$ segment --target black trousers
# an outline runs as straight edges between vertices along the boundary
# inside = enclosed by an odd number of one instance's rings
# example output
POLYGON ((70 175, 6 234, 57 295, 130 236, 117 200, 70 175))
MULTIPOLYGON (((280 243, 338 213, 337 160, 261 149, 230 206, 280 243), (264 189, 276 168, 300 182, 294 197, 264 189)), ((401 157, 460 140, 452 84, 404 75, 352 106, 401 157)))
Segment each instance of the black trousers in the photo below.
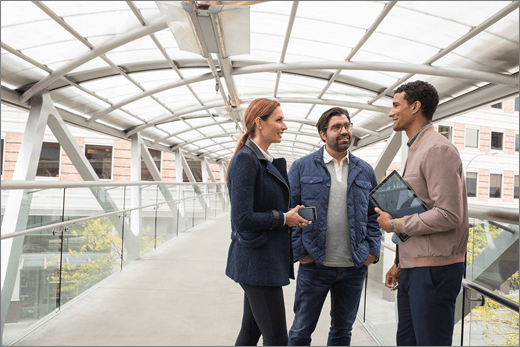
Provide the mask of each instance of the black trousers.
POLYGON ((399 319, 397 333, 397 346, 452 346, 456 298, 461 289, 461 283, 464 271, 464 262, 443 266, 410 268, 401 270, 398 292, 398 307, 399 319))
POLYGON ((235 344, 237 346, 256 346, 261 334, 263 337, 263 345, 268 346, 282 346, 287 345, 288 340, 284 300, 282 287, 255 286, 243 284, 240 284, 244 291, 244 310, 241 330, 235 344))

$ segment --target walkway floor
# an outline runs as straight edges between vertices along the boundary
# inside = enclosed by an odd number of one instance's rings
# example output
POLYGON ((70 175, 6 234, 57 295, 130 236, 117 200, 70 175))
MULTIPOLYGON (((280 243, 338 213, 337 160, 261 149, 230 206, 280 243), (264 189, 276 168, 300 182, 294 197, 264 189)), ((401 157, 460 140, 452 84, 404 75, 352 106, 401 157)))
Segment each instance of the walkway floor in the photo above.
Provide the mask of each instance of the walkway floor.
MULTIPOLYGON (((20 346, 100 346, 220 346, 233 345, 240 327, 243 301, 243 292, 239 285, 230 280, 224 273, 230 237, 229 213, 194 228, 165 244, 125 270, 104 282, 98 287, 14 344, 20 346)), ((312 345, 326 345, 329 323, 330 299, 326 300, 317 329, 313 335, 312 345)), ((361 324, 356 320, 353 333, 352 346, 376 346, 375 342, 361 324)), ((288 328, 292 324, 295 280, 288 286, 284 287, 288 328)))

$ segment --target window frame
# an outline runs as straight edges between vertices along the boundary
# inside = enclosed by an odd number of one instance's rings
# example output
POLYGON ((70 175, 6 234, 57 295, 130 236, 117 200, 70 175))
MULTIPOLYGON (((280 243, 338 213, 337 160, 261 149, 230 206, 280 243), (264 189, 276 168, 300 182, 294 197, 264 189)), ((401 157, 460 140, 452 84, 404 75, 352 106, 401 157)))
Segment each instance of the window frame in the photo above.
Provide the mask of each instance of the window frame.
MULTIPOLYGON (((520 195, 520 191, 519 194, 519 197, 515 197, 514 190, 515 189, 514 180, 515 177, 519 177, 519 185, 520 183, 520 176, 518 173, 513 175, 513 200, 519 200, 520 195)), ((520 190, 520 186, 519 189, 520 190)))
POLYGON ((114 150, 115 146, 112 144, 95 143, 89 142, 85 142, 83 148, 83 154, 91 166, 93 166, 92 165, 86 156, 87 145, 88 146, 101 146, 110 147, 112 148, 111 155, 111 178, 109 179, 97 177, 101 180, 104 181, 113 181, 114 175, 114 150))
POLYGON ((490 105, 490 109, 495 110, 503 110, 504 108, 503 102, 497 102, 499 103, 495 103, 490 105), (498 105, 498 107, 493 107, 496 105, 498 105))
MULTIPOLYGON (((55 180, 59 181, 61 179, 62 151, 62 147, 60 143, 56 140, 47 140, 49 141, 44 140, 43 142, 42 140, 42 151, 43 149, 43 144, 46 143, 57 143, 59 147, 58 162, 58 176, 53 177, 45 176, 38 176, 37 173, 40 162, 38 162, 38 163, 35 176, 35 180, 48 180, 52 181, 55 180)), ((40 151, 40 155, 41 157, 41 153, 40 151)))
POLYGON ((439 124, 437 128, 439 133, 440 133, 440 127, 445 127, 450 129, 449 134, 450 135, 449 138, 447 138, 452 144, 453 142, 453 133, 454 127, 449 125, 439 124))
POLYGON ((1 146, 2 146, 1 153, 2 158, 1 159, 1 177, 3 180, 5 168, 5 148, 6 140, 4 136, 3 135, 0 139, 2 143, 1 146))
MULTIPOLYGON (((465 180, 466 181, 465 183, 467 184, 467 174, 469 173, 478 175, 476 176, 475 189, 475 196, 473 197, 466 195, 467 199, 471 199, 475 200, 478 199, 479 187, 479 178, 480 176, 478 171, 475 171, 471 170, 467 172, 466 171, 465 180)), ((467 186, 466 188, 467 192, 468 192, 467 186)))
POLYGON ((504 177, 504 173, 490 172, 489 177, 489 181, 488 198, 491 199, 495 199, 495 201, 499 201, 503 199, 504 194, 503 193, 504 177), (500 188, 500 197, 497 197, 491 196, 491 190, 490 192, 491 186, 491 176, 494 175, 499 175, 501 178, 500 185, 499 190, 500 188))
POLYGON ((497 131, 491 130, 490 133, 490 150, 493 151, 504 151, 505 133, 502 129, 502 131, 497 131), (496 148, 493 148, 493 133, 500 134, 502 134, 501 148, 500 149, 496 148))
POLYGON ((473 150, 477 150, 478 151, 480 147, 480 128, 478 128, 466 127, 464 131, 464 145, 465 149, 473 150), (467 131, 469 130, 473 130, 477 131, 477 143, 476 147, 471 147, 467 145, 468 140, 467 131))
MULTIPOLYGON (((162 178, 163 162, 163 151, 152 148, 145 147, 147 149, 149 154, 153 157, 150 152, 150 150, 154 150, 160 152, 160 165, 159 172, 161 175, 162 178)), ((141 180, 143 180, 142 174, 143 166, 144 165, 146 166, 143 159, 141 157, 141 180)), ((152 178, 150 181, 154 182, 153 181, 153 177, 150 178, 152 178)), ((148 168, 148 167, 145 168, 150 172, 148 168)), ((155 161, 154 162, 155 164, 155 161)))

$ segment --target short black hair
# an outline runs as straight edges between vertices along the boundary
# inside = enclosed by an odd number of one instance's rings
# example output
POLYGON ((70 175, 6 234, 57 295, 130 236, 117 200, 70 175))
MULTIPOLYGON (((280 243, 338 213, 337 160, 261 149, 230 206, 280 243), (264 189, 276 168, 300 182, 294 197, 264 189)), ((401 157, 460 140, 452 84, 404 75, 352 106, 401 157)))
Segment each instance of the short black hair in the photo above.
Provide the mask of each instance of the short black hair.
POLYGON ((434 86, 424 81, 415 81, 406 83, 400 86, 394 91, 394 95, 398 93, 404 92, 404 99, 410 104, 414 103, 415 101, 419 101, 421 103, 421 107, 422 115, 430 121, 432 121, 435 112, 439 101, 439 96, 434 86))
POLYGON ((328 127, 330 118, 334 116, 338 116, 343 115, 347 116, 347 117, 350 123, 350 117, 348 112, 346 109, 338 107, 334 107, 324 112, 316 124, 320 137, 321 139, 321 133, 322 131, 326 133, 326 128, 328 127))

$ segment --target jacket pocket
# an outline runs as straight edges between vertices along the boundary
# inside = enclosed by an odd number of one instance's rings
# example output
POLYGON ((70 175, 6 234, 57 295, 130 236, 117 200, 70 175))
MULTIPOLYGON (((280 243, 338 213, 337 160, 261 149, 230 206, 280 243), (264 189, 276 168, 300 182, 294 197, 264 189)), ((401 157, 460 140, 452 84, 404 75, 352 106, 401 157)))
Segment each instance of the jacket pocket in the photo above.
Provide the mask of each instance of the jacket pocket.
POLYGON ((247 233, 243 232, 233 231, 232 235, 232 239, 235 239, 240 244, 247 248, 257 248, 261 247, 266 244, 267 240, 267 235, 265 232, 257 233, 247 233))
POLYGON ((323 177, 301 177, 300 181, 301 181, 302 184, 314 184, 321 183, 324 181, 323 177))

